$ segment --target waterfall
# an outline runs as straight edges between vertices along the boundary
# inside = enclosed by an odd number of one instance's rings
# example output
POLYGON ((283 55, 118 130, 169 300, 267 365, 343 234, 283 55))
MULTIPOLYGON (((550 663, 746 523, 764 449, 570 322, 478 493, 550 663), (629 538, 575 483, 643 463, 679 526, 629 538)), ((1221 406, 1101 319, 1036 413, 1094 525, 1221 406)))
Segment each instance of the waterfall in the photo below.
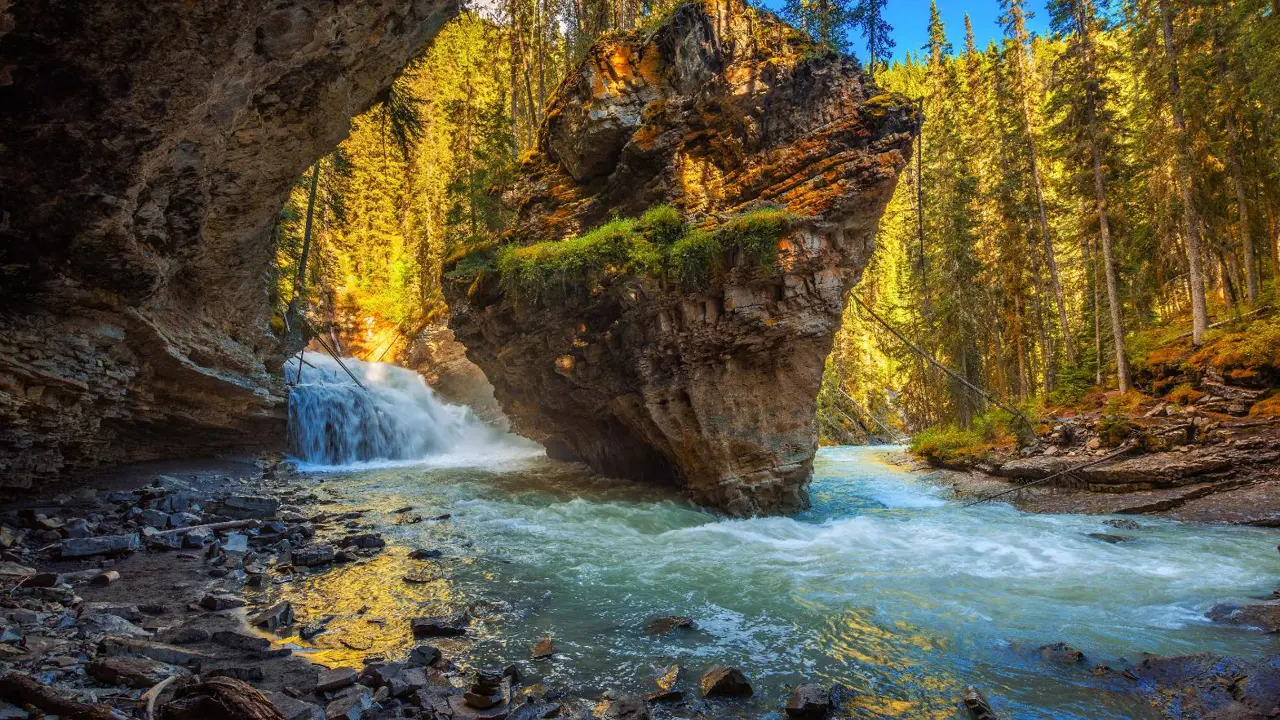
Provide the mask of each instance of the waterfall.
MULTIPOLYGON (((456 465, 473 465, 513 459, 541 452, 540 446, 481 422, 469 408, 443 403, 417 372, 393 365, 346 358, 342 361, 363 387, 355 383, 337 362, 324 355, 308 354, 302 369, 301 381, 290 389, 288 405, 288 431, 290 451, 305 466, 315 468, 426 463, 456 465)), ((285 365, 285 376, 291 380, 298 377, 299 358, 294 357, 285 365)))

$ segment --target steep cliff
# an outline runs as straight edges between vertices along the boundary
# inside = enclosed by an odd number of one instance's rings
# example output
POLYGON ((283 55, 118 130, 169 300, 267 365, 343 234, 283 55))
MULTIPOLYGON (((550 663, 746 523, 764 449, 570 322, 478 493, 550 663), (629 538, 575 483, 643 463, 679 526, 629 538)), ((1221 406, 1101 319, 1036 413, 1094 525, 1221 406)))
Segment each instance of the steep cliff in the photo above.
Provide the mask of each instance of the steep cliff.
POLYGON ((499 247, 477 247, 454 259, 446 274, 452 328, 474 362, 485 371, 516 430, 542 442, 557 456, 582 459, 603 472, 651 481, 679 483, 700 503, 740 516, 804 509, 817 439, 814 399, 848 292, 868 261, 878 221, 907 157, 919 120, 908 99, 878 92, 854 61, 826 54, 769 14, 722 2, 684 5, 654 31, 604 39, 556 92, 541 130, 538 151, 523 161, 522 178, 512 193, 517 222, 499 247))
POLYGON ((294 178, 346 135, 352 115, 368 108, 455 9, 445 0, 372 0, 352 4, 317 0, 157 0, 153 2, 34 0, 0 4, 0 345, 0 486, 28 486, 33 480, 101 463, 217 451, 283 438, 282 388, 267 370, 281 359, 270 330, 268 284, 274 216, 294 178))

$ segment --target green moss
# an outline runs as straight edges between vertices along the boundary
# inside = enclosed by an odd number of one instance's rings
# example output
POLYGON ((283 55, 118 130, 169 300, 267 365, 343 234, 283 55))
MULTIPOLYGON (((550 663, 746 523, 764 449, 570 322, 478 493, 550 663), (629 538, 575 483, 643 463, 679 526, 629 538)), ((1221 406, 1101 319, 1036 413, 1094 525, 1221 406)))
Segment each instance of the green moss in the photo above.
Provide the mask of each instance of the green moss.
POLYGON ((585 234, 566 240, 540 243, 519 247, 506 247, 499 252, 497 264, 505 290, 529 297, 541 297, 557 286, 564 287, 573 282, 588 279, 590 275, 609 271, 645 273, 661 268, 661 255, 639 230, 638 221, 631 219, 615 219, 585 234))
POLYGON ((671 245, 668 257, 668 270, 682 286, 693 289, 707 287, 724 254, 724 248, 717 236, 712 233, 700 230, 693 230, 671 245))
POLYGON ((778 242, 791 225, 793 218, 787 211, 773 208, 765 208, 747 212, 730 220, 715 230, 715 235, 725 249, 735 249, 741 252, 748 262, 768 271, 773 271, 776 265, 778 242))
POLYGON ((570 283, 584 281, 602 273, 630 274, 672 278, 689 290, 703 289, 724 270, 730 251, 738 251, 746 263, 771 273, 776 267, 778 241, 791 225, 792 217, 783 210, 769 208, 753 211, 734 217, 712 230, 691 229, 678 210, 665 205, 651 208, 638 219, 615 219, 582 235, 567 240, 508 247, 499 250, 496 263, 504 290, 530 298, 539 298, 558 287, 567 288, 570 283))
POLYGON ((641 216, 640 223, 649 240, 654 243, 664 246, 670 246, 687 233, 687 224, 684 218, 677 209, 668 205, 658 205, 648 210, 641 216))

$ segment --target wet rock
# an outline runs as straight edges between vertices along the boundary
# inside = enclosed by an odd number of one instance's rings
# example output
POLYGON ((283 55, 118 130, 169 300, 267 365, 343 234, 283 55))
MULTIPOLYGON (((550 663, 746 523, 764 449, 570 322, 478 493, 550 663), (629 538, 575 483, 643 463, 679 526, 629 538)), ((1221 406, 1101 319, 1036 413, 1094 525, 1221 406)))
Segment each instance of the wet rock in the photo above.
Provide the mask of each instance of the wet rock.
POLYGON ((471 619, 464 613, 456 613, 445 616, 427 616, 411 618, 410 623, 412 631, 415 637, 434 637, 457 636, 465 635, 471 619))
POLYGON ((368 533, 362 533, 345 538, 342 544, 346 546, 354 547, 362 549, 383 549, 386 545, 385 540, 376 534, 368 533))
POLYGON ((60 550, 60 557, 67 558, 85 557, 96 555, 120 555, 127 554, 137 551, 141 545, 141 540, 138 533, 115 535, 84 538, 68 538, 61 543, 60 550))
POLYGON ((154 634, 117 615, 104 613, 84 613, 79 619, 79 637, 84 638, 106 635, 121 636, 137 638, 150 638, 154 634))
POLYGON ((443 553, 440 550, 434 549, 414 549, 409 554, 410 559, 431 559, 443 557, 443 553))
POLYGON ((233 495, 224 499, 220 508, 221 514, 238 519, 262 519, 275 517, 281 503, 277 498, 265 496, 241 495, 233 495))
POLYGON ((166 642, 181 645, 201 643, 208 641, 211 636, 210 632, 204 628, 187 627, 176 629, 167 633, 163 639, 166 642))
POLYGON ((10 561, 0 561, 0 580, 8 581, 16 579, 26 578, 37 574, 37 570, 33 568, 10 561))
POLYGON ((439 649, 433 646, 423 644, 415 647, 410 652, 407 661, 409 664, 419 666, 429 666, 433 665, 440 660, 441 656, 439 649))
POLYGON ((359 675, 354 669, 347 667, 341 667, 332 669, 321 669, 316 685, 316 692, 326 692, 341 689, 355 684, 359 675))
POLYGON ((271 644, 269 640, 260 636, 234 631, 215 631, 211 637, 212 641, 224 647, 249 652, 258 652, 269 649, 271 644))
POLYGON ((1216 656, 1208 653, 1184 656, 1149 658, 1126 669, 1125 674, 1136 682, 1138 691, 1169 717, 1223 720, 1261 720, 1274 708, 1280 706, 1280 659, 1275 656, 1252 660, 1216 656))
POLYGON ((217 612, 242 607, 246 604, 242 599, 234 595, 223 593, 211 593, 204 596, 200 602, 200 604, 204 609, 217 612))
POLYGON ((691 618, 680 616, 666 616, 653 619, 648 622, 646 626, 647 633, 651 635, 665 635, 677 629, 685 630, 694 628, 694 624, 691 618))
POLYGON ((281 713, 283 720, 325 720, 325 710, 314 704, 293 697, 285 693, 267 691, 263 692, 271 702, 281 713))
POLYGON ((359 720, 365 711, 372 707, 373 703, 372 691, 366 687, 358 685, 349 688, 329 702, 325 709, 326 720, 359 720))
POLYGON ((998 720, 998 716, 994 712, 984 694, 974 686, 967 686, 963 692, 962 697, 962 703, 973 720, 998 720))
POLYGON ((800 720, 821 720, 827 716, 831 708, 830 692, 818 683, 802 684, 795 688, 788 698, 785 707, 785 711, 788 717, 800 720))
POLYGON ((1136 539, 1130 536, 1102 533, 1088 533, 1088 537, 1111 544, 1117 544, 1131 541, 1136 539))
POLYGON ((249 552, 248 537, 240 533, 230 533, 222 545, 223 552, 230 556, 237 557, 243 557, 249 552))
MULTIPOLYGON (((273 631, 283 627, 291 625, 294 621, 294 613, 290 601, 280 601, 266 610, 251 617, 248 622, 252 625, 273 631)), ((266 577, 259 575, 258 577, 266 577)))
POLYGON ((1044 661, 1065 665, 1076 664, 1084 661, 1085 657, 1082 652, 1062 642, 1041 646, 1038 650, 1040 656, 1044 661))
POLYGON ((260 682, 264 680, 266 676, 264 671, 261 667, 241 666, 221 668, 203 673, 203 677, 226 677, 248 682, 260 682))
POLYGON ((540 720, 547 718, 555 717, 560 714, 561 706, 553 703, 527 703, 514 708, 507 716, 507 720, 540 720))
POLYGON ((624 695, 611 701, 600 716, 601 720, 650 720, 651 716, 648 706, 644 699, 631 695, 624 695))
POLYGON ((469 707, 480 710, 487 710, 505 704, 509 700, 504 685, 505 679, 500 671, 481 670, 477 672, 475 680, 463 697, 469 707))
POLYGON ((296 566, 303 567, 317 566, 333 562, 335 557, 334 547, 327 544, 315 544, 293 550, 291 554, 291 563, 296 566))
POLYGON ((93 536, 93 530, 85 519, 81 518, 73 518, 65 524, 61 531, 64 537, 74 539, 86 538, 93 536))
POLYGON ((700 680, 699 687, 703 697, 748 697, 752 695, 753 691, 745 675, 739 669, 723 666, 715 666, 704 673, 700 680))
POLYGON ((530 656, 534 659, 542 659, 551 657, 554 653, 554 649, 551 635, 547 635, 542 637, 535 645, 530 656))
POLYGON ((1142 526, 1138 523, 1136 521, 1125 518, 1115 518, 1111 519, 1103 520, 1103 524, 1119 529, 1130 530, 1140 530, 1142 526))
POLYGON ((211 659, 209 655, 196 650, 190 650, 180 647, 133 638, 113 636, 109 636, 99 644, 99 653, 110 656, 131 655, 138 655, 162 662, 177 665, 197 665, 211 659))
POLYGON ((106 683, 124 685, 136 688, 149 688, 168 678, 174 671, 170 665, 146 658, 126 657, 105 657, 90 663, 87 669, 88 675, 106 683))
POLYGON ((1206 613, 1206 617, 1215 622, 1258 628, 1268 633, 1280 632, 1280 602, 1270 602, 1251 605, 1242 605, 1227 603, 1215 605, 1206 613))

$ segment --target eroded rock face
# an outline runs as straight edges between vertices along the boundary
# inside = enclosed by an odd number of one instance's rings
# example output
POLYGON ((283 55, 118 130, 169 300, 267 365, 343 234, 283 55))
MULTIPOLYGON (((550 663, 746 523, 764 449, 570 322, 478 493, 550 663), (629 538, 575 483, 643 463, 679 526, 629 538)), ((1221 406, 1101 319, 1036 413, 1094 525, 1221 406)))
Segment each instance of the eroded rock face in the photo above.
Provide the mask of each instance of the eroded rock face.
POLYGON ((350 117, 368 107, 454 10, 444 0, 379 0, 339 4, 321 0, 160 0, 145 3, 35 0, 0 4, 0 344, 0 486, 27 486, 35 479, 102 463, 211 452, 284 439, 283 387, 267 372, 282 359, 268 326, 271 308, 268 291, 274 216, 294 179, 347 134, 350 117))
POLYGON ((906 99, 878 92, 853 61, 821 54, 802 36, 765 13, 722 4, 683 6, 655 32, 604 40, 556 93, 540 135, 539 151, 526 161, 514 196, 518 218, 507 242, 525 244, 566 238, 596 226, 613 214, 630 218, 661 202, 677 207, 696 224, 712 225, 729 215, 764 205, 781 206, 800 218, 780 240, 776 272, 762 273, 731 252, 725 256, 730 268, 699 292, 649 276, 598 274, 567 285, 555 298, 530 302, 505 291, 494 276, 448 285, 452 327, 473 361, 485 371, 516 430, 544 443, 557 456, 582 459, 604 473, 682 485, 695 501, 739 516, 804 509, 817 439, 815 397, 844 305, 844 294, 857 282, 870 255, 877 224, 907 157, 919 120, 906 99))

